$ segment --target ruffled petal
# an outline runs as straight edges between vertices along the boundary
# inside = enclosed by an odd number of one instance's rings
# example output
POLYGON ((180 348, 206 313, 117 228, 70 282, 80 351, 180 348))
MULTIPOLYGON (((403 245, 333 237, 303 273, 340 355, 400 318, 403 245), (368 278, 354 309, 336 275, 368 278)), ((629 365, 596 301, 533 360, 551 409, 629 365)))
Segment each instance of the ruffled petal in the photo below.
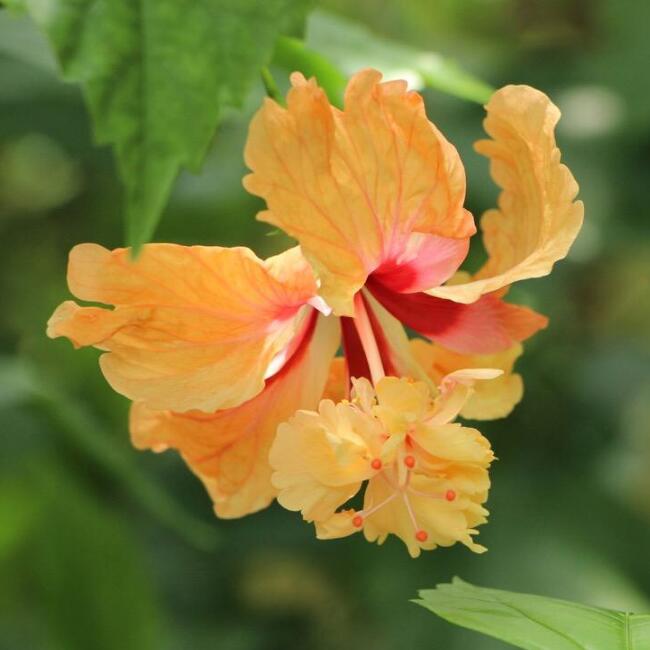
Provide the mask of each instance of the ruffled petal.
POLYGON ((114 305, 114 310, 94 307, 80 307, 71 302, 63 303, 49 320, 47 334, 51 337, 66 336, 77 346, 91 345, 108 352, 99 361, 108 381, 116 391, 155 410, 169 409, 180 412, 196 409, 207 412, 235 406, 253 397, 262 390, 270 363, 289 343, 310 308, 304 306, 316 293, 315 279, 309 267, 295 249, 264 263, 247 248, 191 247, 169 244, 147 244, 136 261, 131 260, 127 249, 108 250, 95 244, 83 244, 71 249, 67 281, 73 294, 80 299, 114 305))
POLYGON ((281 228, 298 240, 321 280, 321 294, 338 315, 353 315, 353 295, 362 287, 368 274, 403 250, 410 234, 414 232, 464 239, 475 232, 473 218, 463 207, 465 192, 465 174, 457 152, 427 119, 421 95, 407 91, 405 82, 380 83, 381 73, 365 69, 351 79, 346 92, 344 112, 331 107, 324 92, 313 80, 306 81, 300 73, 294 73, 286 109, 267 99, 252 121, 245 153, 246 163, 253 173, 243 180, 247 190, 265 199, 269 208, 257 217, 281 228))
POLYGON ((277 493, 271 482, 271 468, 268 461, 269 450, 279 424, 290 418, 298 408, 315 408, 322 394, 327 376, 327 363, 335 354, 339 339, 338 329, 332 320, 319 317, 317 322, 314 314, 313 323, 301 346, 278 374, 268 380, 263 391, 252 399, 236 407, 209 414, 200 412, 176 413, 169 411, 152 411, 142 403, 134 403, 131 412, 130 427, 134 447, 159 451, 169 448, 177 449, 194 472, 204 483, 213 501, 217 515, 226 518, 239 517, 256 511, 267 506, 277 493))
POLYGON ((412 353, 435 383, 440 383, 445 375, 464 368, 496 368, 504 371, 502 376, 489 380, 475 383, 471 394, 460 411, 460 415, 468 419, 488 420, 506 417, 523 397, 523 382, 521 376, 513 371, 515 361, 522 353, 522 347, 519 343, 503 352, 491 355, 463 355, 420 339, 415 339, 410 342, 412 353))
MULTIPOLYGON (((414 475, 412 479, 412 490, 407 491, 408 503, 401 495, 393 499, 365 520, 364 527, 364 535, 369 542, 383 543, 389 534, 394 534, 404 542, 411 557, 419 557, 421 550, 432 550, 439 546, 445 547, 461 542, 477 553, 486 550, 473 542, 472 537, 476 532, 474 526, 485 522, 487 513, 479 504, 487 499, 487 492, 474 491, 465 493, 451 503, 442 498, 433 498, 427 495, 443 494, 452 483, 448 480, 431 478, 421 475, 414 475), (426 530, 427 536, 424 542, 416 537, 418 530, 426 530), (477 505, 483 517, 476 517, 477 505)), ((393 489, 382 476, 371 480, 368 485, 364 500, 364 509, 368 509, 390 498, 393 489)))
POLYGON ((530 87, 509 85, 497 91, 488 102, 485 129, 492 139, 479 141, 475 149, 490 159, 492 177, 502 189, 498 208, 486 212, 481 221, 484 244, 489 256, 485 265, 469 283, 430 289, 429 294, 464 303, 474 302, 483 294, 495 291, 519 280, 547 275, 555 263, 566 256, 582 225, 584 208, 581 201, 574 201, 578 191, 578 185, 568 168, 560 162, 560 152, 556 145, 554 130, 561 113, 545 94, 530 87))

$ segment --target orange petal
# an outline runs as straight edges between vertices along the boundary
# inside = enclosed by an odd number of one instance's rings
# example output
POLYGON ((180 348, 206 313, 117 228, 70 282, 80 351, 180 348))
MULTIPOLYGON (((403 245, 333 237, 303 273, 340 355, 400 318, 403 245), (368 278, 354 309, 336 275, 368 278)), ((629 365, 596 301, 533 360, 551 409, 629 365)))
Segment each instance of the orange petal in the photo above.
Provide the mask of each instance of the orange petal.
POLYGON ((83 244, 71 249, 67 279, 71 290, 79 299, 112 304, 116 308, 80 307, 72 302, 63 303, 49 320, 47 334, 51 337, 66 336, 77 346, 92 345, 108 352, 99 359, 106 378, 116 391, 153 409, 169 409, 181 412, 196 409, 208 412, 237 405, 261 392, 270 362, 289 342, 304 315, 303 305, 316 294, 315 280, 307 264, 295 250, 264 262, 247 248, 187 247, 171 244, 151 244, 144 247, 137 261, 130 260, 128 249, 108 250, 95 244, 83 244))
POLYGON ((476 150, 491 159, 491 174, 502 190, 499 200, 499 208, 487 211, 481 221, 484 242, 489 258, 473 282, 430 289, 429 294, 465 303, 474 302, 482 294, 500 289, 518 280, 548 275, 555 262, 566 256, 581 227, 583 219, 583 203, 575 200, 578 190, 578 185, 568 168, 560 162, 560 152, 556 145, 554 131, 561 113, 545 94, 528 86, 511 86, 498 90, 488 102, 485 127, 492 140, 481 140, 476 145, 476 150))
POLYGON ((410 343, 412 353, 435 383, 440 383, 444 376, 462 369, 479 368, 496 368, 502 370, 504 374, 488 381, 480 381, 473 384, 472 393, 460 412, 463 417, 480 420, 488 420, 506 417, 521 399, 523 394, 523 384, 521 376, 513 371, 515 361, 522 353, 522 347, 519 343, 502 352, 488 355, 470 355, 460 354, 420 339, 414 339, 410 343))
POLYGON ((339 332, 334 320, 319 317, 312 336, 295 354, 280 372, 268 381, 264 390, 255 397, 237 407, 209 414, 196 411, 187 413, 174 413, 170 411, 152 411, 140 402, 132 406, 130 426, 133 444, 138 448, 159 451, 169 448, 177 449, 191 468, 204 483, 213 500, 217 515, 226 518, 239 517, 266 507, 275 496, 277 491, 270 482, 271 471, 268 461, 268 452, 275 435, 278 424, 288 419, 299 408, 315 408, 321 396, 327 377, 328 361, 334 354, 338 345, 339 332))
POLYGON ((465 192, 465 174, 457 152, 427 119, 422 98, 416 92, 407 92, 405 82, 380 83, 381 73, 364 69, 351 79, 346 92, 344 112, 333 108, 313 79, 306 81, 300 73, 293 73, 286 109, 267 99, 252 121, 245 153, 246 163, 253 173, 243 180, 248 191, 265 199, 269 208, 257 217, 278 226, 297 239, 321 279, 321 294, 338 315, 353 315, 352 298, 363 285, 368 274, 403 249, 409 234, 417 232, 455 238, 466 238, 475 232, 472 216, 463 207, 465 192))

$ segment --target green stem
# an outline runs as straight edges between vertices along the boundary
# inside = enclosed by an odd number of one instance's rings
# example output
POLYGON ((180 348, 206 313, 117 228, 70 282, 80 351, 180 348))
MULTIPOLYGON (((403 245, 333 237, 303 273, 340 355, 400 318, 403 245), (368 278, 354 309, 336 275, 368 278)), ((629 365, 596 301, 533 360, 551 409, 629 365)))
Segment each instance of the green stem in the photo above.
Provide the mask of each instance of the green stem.
POLYGON ((264 66, 261 70, 261 77, 268 97, 269 97, 282 105, 283 101, 280 92, 276 83, 268 67, 264 66))

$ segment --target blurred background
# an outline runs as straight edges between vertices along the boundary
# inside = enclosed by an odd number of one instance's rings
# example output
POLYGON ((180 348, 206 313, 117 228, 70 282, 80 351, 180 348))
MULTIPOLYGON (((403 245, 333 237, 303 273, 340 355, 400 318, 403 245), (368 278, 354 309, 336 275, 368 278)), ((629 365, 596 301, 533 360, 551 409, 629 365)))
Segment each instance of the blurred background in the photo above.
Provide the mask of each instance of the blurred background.
MULTIPOLYGON (((650 610, 650 241, 647 190, 650 179, 650 85, 648 79, 650 3, 642 0, 407 0, 400 2, 327 0, 319 8, 418 50, 440 52, 490 84, 527 83, 546 91, 564 112, 557 136, 565 159, 579 181, 586 208, 586 224, 571 254, 548 278, 524 283, 511 294, 551 317, 551 327, 534 338, 517 367, 525 378, 526 396, 509 419, 480 425, 496 449, 489 523, 481 529, 480 540, 490 551, 477 557, 462 547, 438 550, 413 561, 396 538, 377 548, 357 536, 327 543, 315 541, 311 527, 277 506, 243 520, 216 521, 207 495, 173 452, 157 456, 132 450, 127 434, 127 401, 110 390, 98 368, 96 350, 73 351, 68 341, 45 339, 45 322, 57 304, 68 297, 64 274, 68 250, 77 242, 94 241, 113 248, 123 243, 122 196, 110 151, 93 145, 90 121, 77 88, 60 82, 42 39, 26 19, 0 15, 0 650, 157 649, 291 650, 433 648, 444 650, 495 650, 506 645, 451 626, 409 602, 419 590, 456 576, 481 585, 537 593, 639 612, 650 610)), ((260 256, 279 252, 287 243, 253 218, 260 205, 242 189, 242 152, 248 120, 264 94, 260 83, 243 113, 233 113, 222 123, 201 175, 182 174, 156 235, 156 241, 252 246, 260 256)), ((481 133, 482 107, 426 89, 429 116, 459 149, 468 173, 468 207, 477 217, 496 200, 485 161, 471 150, 481 133)), ((377 48, 354 47, 361 64, 374 65, 377 48)), ((274 70, 278 83, 286 85, 286 71, 274 70)), ((315 19, 307 38, 319 37, 315 19)))

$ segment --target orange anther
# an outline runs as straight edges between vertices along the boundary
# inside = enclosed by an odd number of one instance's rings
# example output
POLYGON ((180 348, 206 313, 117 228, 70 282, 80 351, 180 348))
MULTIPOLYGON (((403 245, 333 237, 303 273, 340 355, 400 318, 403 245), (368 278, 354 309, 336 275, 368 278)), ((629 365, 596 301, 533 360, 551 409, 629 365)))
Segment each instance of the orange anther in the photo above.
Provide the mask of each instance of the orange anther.
POLYGON ((420 542, 426 542, 428 538, 428 535, 426 531, 422 530, 418 530, 415 535, 416 539, 420 542))
POLYGON ((378 458, 376 458, 371 461, 371 467, 375 470, 380 470, 382 466, 382 461, 378 458))
POLYGON ((451 489, 450 489, 446 491, 445 496, 446 500, 450 502, 454 501, 455 500, 457 495, 455 491, 451 489))
POLYGON ((355 515, 352 520, 352 523, 354 527, 359 528, 363 526, 363 517, 360 515, 355 515))
POLYGON ((410 455, 409 455, 404 458, 404 464, 405 464, 407 468, 412 469, 415 465, 416 462, 414 456, 410 455))

